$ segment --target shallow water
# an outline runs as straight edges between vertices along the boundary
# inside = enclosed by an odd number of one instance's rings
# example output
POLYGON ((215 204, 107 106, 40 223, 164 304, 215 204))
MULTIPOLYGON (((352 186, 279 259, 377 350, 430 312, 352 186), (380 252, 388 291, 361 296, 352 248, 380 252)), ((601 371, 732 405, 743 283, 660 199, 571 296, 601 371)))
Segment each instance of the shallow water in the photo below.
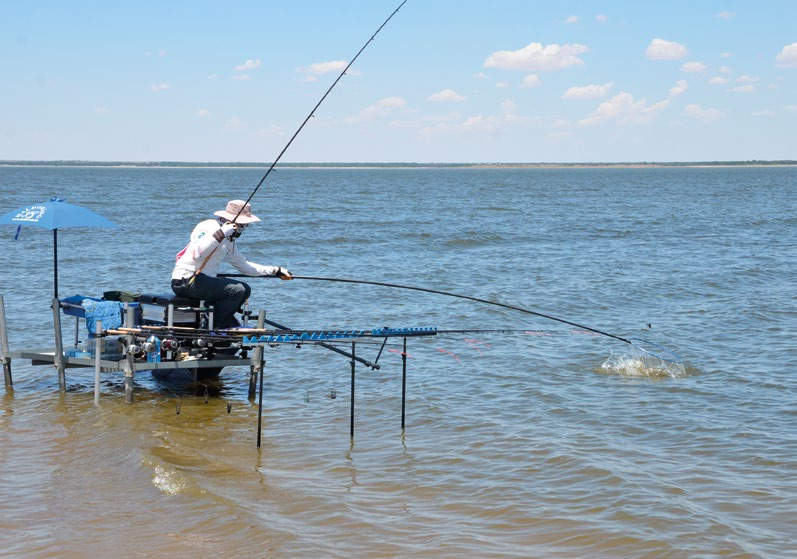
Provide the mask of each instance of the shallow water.
MULTIPOLYGON (((519 306, 625 338, 642 337, 677 352, 686 365, 674 373, 640 365, 639 355, 621 341, 552 320, 479 303, 413 291, 327 282, 254 280, 251 306, 294 328, 369 328, 381 326, 436 326, 442 329, 506 329, 518 332, 453 334, 409 342, 407 429, 401 433, 401 362, 398 345, 386 347, 379 370, 357 369, 355 439, 349 440, 350 366, 346 359, 318 347, 268 349, 262 448, 256 449, 257 404, 247 399, 248 369, 225 369, 218 383, 205 387, 137 375, 135 404, 125 404, 121 373, 104 374, 100 407, 93 406, 93 369, 68 370, 68 393, 60 394, 54 369, 13 361, 14 389, 2 391, 0 426, 0 546, 9 557, 347 557, 748 557, 793 557, 797 520, 797 410, 793 375, 797 367, 795 282, 797 173, 793 168, 656 169, 284 169, 271 176, 253 203, 264 222, 248 229, 239 245, 250 260, 281 265, 300 275, 356 278, 418 286, 519 306)), ((59 294, 98 295, 110 288, 167 293, 170 266, 194 224, 235 196, 245 198, 263 174, 259 169, 156 169, 0 167, 0 214, 56 195, 99 212, 123 226, 124 232, 87 229, 59 230, 59 294)), ((52 346, 52 235, 43 230, 0 227, 0 292, 4 297, 12 349, 52 346)), ((362 344, 357 354, 373 359, 379 348, 362 344)))

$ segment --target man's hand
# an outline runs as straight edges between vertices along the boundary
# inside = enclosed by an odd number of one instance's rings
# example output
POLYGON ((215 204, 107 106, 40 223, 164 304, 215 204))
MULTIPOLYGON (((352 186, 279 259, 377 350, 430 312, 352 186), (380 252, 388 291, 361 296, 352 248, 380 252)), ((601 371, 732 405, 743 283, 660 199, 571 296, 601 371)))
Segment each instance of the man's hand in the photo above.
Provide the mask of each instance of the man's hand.
POLYGON ((276 277, 282 280, 292 280, 293 278, 292 274, 286 269, 281 267, 278 267, 276 272, 275 273, 275 277, 276 277))
POLYGON ((236 229, 236 224, 228 222, 221 226, 221 231, 224 237, 229 238, 235 233, 236 229))

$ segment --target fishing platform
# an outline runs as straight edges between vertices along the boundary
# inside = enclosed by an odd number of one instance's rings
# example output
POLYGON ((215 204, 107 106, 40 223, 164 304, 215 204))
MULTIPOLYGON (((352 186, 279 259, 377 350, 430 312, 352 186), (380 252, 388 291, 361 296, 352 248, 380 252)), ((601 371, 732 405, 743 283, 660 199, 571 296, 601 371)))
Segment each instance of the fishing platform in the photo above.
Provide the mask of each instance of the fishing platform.
POLYGON ((258 312, 256 326, 248 327, 253 313, 243 308, 242 324, 236 328, 216 329, 213 324, 213 309, 200 301, 167 295, 151 295, 119 296, 120 292, 105 292, 102 299, 80 295, 52 300, 55 348, 10 350, 4 300, 0 294, 0 361, 3 365, 6 390, 13 388, 11 359, 29 360, 32 366, 53 366, 57 371, 60 390, 66 392, 66 370, 74 368, 95 368, 95 404, 99 404, 101 373, 124 373, 125 402, 132 403, 134 399, 134 381, 136 374, 167 375, 178 370, 199 380, 217 377, 225 367, 249 367, 249 399, 256 397, 258 377, 260 381, 260 402, 262 414, 262 389, 265 365, 264 353, 266 348, 284 345, 300 346, 306 344, 317 345, 347 357, 351 363, 351 436, 354 431, 355 364, 360 363, 374 370, 380 368, 378 361, 389 338, 403 338, 402 365, 402 430, 405 422, 407 338, 436 336, 439 330, 435 327, 379 328, 351 330, 294 330, 267 319, 264 309, 258 312), (365 342, 380 348, 373 362, 356 354, 357 344, 365 342), (64 342, 64 321, 66 317, 74 317, 74 339, 64 342))

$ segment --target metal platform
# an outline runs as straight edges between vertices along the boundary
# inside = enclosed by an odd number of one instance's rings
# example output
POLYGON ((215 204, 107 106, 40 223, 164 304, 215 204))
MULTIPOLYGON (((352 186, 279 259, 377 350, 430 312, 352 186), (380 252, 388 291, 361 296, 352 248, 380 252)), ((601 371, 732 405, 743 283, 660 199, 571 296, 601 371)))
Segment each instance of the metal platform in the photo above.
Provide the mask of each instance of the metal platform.
MULTIPOLYGON (((155 370, 182 369, 191 370, 221 368, 235 366, 250 366, 251 358, 231 357, 230 358, 198 359, 186 359, 179 361, 165 361, 157 362, 133 361, 133 372, 155 370)), ((14 351, 10 352, 10 358, 15 359, 30 360, 31 366, 56 365, 56 351, 52 349, 26 349, 28 350, 14 351)), ((63 360, 64 368, 94 368, 97 364, 96 357, 80 357, 64 355, 63 360)), ((125 371, 128 364, 127 359, 109 360, 101 357, 99 363, 100 371, 104 373, 125 371)))
POLYGON ((123 326, 104 330, 101 321, 97 321, 93 347, 94 355, 77 347, 77 333, 74 347, 64 348, 61 321, 63 307, 57 298, 52 299, 55 348, 9 350, 3 298, 0 294, 0 362, 3 366, 6 390, 12 389, 11 358, 29 360, 32 366, 52 366, 57 370, 60 390, 66 391, 66 369, 94 368, 95 406, 100 404, 100 374, 119 372, 124 374, 125 401, 132 404, 135 374, 146 371, 189 370, 196 379, 201 373, 218 374, 225 367, 249 366, 249 398, 255 399, 259 379, 257 447, 261 439, 265 347, 284 345, 314 344, 349 358, 351 370, 350 437, 354 437, 355 365, 359 363, 374 369, 381 368, 378 363, 389 337, 403 339, 402 362, 401 426, 403 432, 405 425, 407 362, 407 338, 438 336, 439 330, 433 327, 392 328, 386 327, 363 330, 293 330, 265 318, 265 310, 259 310, 256 328, 217 330, 172 325, 173 304, 168 305, 165 325, 135 324, 131 308, 125 307, 123 326), (148 344, 156 335, 160 337, 170 336, 187 341, 186 351, 180 351, 180 345, 168 351, 160 343, 148 344), (379 347, 374 362, 356 355, 357 343, 379 347), (336 346, 341 343, 352 344, 346 349, 336 346), (265 329, 266 323, 274 328, 265 329), (155 348, 143 350, 148 345, 155 348))

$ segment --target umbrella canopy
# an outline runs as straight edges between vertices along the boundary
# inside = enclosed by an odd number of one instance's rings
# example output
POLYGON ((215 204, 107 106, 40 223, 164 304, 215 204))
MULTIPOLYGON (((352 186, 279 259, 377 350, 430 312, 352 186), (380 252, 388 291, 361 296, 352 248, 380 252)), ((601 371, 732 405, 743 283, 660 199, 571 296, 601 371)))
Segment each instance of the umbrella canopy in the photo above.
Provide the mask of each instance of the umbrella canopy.
POLYGON ((14 210, 0 217, 0 225, 18 225, 17 236, 22 225, 30 225, 53 231, 54 279, 54 296, 58 298, 57 231, 62 228, 77 227, 99 227, 115 229, 122 229, 117 225, 104 217, 86 208, 68 203, 54 196, 50 201, 39 204, 35 204, 14 210))

